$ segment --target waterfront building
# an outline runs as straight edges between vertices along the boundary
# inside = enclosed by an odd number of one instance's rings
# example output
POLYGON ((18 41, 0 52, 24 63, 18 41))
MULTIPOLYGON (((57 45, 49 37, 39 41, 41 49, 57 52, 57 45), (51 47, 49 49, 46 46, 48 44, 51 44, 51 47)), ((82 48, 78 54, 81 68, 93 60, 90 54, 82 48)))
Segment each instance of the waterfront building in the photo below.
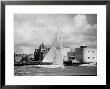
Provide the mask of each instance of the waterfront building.
POLYGON ((87 48, 87 46, 80 46, 80 48, 75 48, 75 54, 76 60, 77 60, 84 63, 97 63, 97 49, 95 48, 87 48))
POLYGON ((63 47, 62 50, 63 61, 68 61, 69 60, 68 57, 68 52, 70 52, 70 48, 63 47))
POLYGON ((48 52, 50 48, 44 45, 43 41, 37 50, 36 48, 34 52, 34 57, 35 61, 42 61, 45 56, 48 52))
POLYGON ((95 48, 85 48, 83 51, 83 62, 86 63, 97 63, 97 49, 95 48))
POLYGON ((80 48, 82 47, 78 48, 75 48, 75 57, 77 61, 83 62, 83 49, 85 48, 80 48))

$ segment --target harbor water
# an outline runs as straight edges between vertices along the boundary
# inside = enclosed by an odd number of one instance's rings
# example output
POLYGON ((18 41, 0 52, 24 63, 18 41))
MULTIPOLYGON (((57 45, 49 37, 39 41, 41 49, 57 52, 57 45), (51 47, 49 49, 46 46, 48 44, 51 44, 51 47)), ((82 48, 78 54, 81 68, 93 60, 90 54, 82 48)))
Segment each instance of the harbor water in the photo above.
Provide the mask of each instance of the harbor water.
POLYGON ((65 68, 39 68, 35 66, 37 65, 26 65, 22 66, 14 66, 14 76, 97 76, 97 66, 65 66, 65 68))

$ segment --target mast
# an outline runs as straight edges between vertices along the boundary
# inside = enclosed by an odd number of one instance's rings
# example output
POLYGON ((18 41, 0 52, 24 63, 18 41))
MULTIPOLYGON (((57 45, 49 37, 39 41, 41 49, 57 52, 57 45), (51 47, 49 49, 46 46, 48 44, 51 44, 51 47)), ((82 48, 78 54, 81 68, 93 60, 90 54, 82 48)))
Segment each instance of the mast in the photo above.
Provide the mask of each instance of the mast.
POLYGON ((61 29, 60 24, 58 24, 58 28, 59 34, 60 38, 59 36, 60 40, 60 44, 61 52, 61 58, 63 62, 63 58, 62 49, 62 41, 61 36, 60 32, 61 34, 61 29))
POLYGON ((61 32, 61 27, 59 23, 58 26, 58 39, 60 42, 60 46, 61 54, 62 66, 63 64, 63 56, 62 49, 62 45, 61 32))

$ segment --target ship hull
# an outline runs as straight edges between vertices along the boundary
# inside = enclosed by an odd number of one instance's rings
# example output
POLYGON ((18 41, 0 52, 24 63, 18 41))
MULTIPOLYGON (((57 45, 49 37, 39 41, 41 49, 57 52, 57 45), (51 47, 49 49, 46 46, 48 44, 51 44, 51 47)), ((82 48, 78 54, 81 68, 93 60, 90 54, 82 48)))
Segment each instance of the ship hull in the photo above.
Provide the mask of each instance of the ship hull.
POLYGON ((66 68, 62 65, 36 65, 36 67, 45 68, 66 68))

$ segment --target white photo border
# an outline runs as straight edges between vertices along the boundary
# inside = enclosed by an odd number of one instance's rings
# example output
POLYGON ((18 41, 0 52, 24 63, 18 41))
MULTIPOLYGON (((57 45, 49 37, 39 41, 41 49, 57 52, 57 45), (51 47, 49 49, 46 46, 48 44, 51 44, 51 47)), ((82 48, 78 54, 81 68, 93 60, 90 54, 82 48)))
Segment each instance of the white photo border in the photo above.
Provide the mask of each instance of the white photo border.
POLYGON ((5 80, 5 84, 8 85, 106 85, 106 5, 53 5, 33 5, 9 5, 5 6, 5 43, 5 80), (25 13, 32 14, 39 14, 37 13, 44 14, 97 14, 97 76, 14 76, 14 14, 19 14, 17 13, 27 14, 25 13))

